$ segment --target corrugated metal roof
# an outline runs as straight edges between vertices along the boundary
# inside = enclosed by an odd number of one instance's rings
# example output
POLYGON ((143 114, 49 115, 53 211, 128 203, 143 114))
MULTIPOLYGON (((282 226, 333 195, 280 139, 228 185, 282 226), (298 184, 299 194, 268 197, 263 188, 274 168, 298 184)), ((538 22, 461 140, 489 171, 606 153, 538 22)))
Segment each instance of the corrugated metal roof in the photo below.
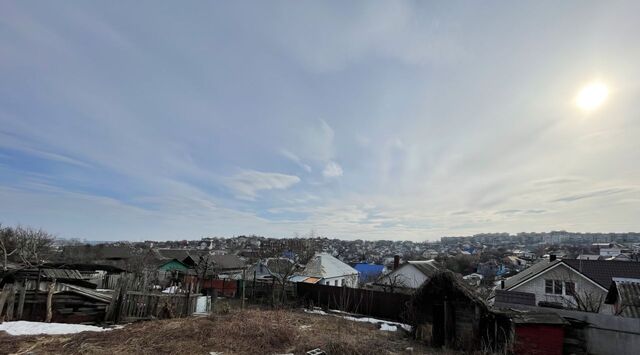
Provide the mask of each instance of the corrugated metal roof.
POLYGON ((640 278, 640 263, 636 262, 624 261, 602 260, 586 260, 564 259, 563 262, 576 270, 603 287, 608 288, 612 282, 612 278, 640 278))
POLYGON ((497 314, 501 314, 509 317, 512 323, 520 325, 531 324, 560 325, 568 325, 571 324, 559 315, 555 313, 549 312, 536 312, 520 310, 508 309, 510 310, 499 310, 493 309, 492 312, 497 314))
POLYGON ((419 261, 408 261, 407 263, 412 265, 418 269, 423 274, 428 277, 431 277, 435 274, 440 271, 439 265, 436 261, 432 259, 433 260, 419 261))
POLYGON ((289 278, 289 281, 295 283, 299 282, 303 282, 305 280, 309 278, 310 277, 299 275, 294 275, 289 278))
POLYGON ((617 303, 619 306, 620 315, 625 317, 636 318, 640 318, 640 279, 624 278, 613 278, 612 285, 607 296, 606 303, 617 303))
POLYGON ((306 283, 315 284, 319 282, 320 280, 320 278, 309 277, 305 279, 301 282, 306 283))
POLYGON ((495 290, 495 303, 520 304, 534 306, 536 305, 536 299, 535 294, 531 293, 514 291, 500 290, 495 290))
POLYGON ((304 274, 314 277, 323 278, 330 278, 351 275, 357 275, 358 271, 355 269, 327 253, 317 253, 307 264, 304 271, 304 274))
POLYGON ((560 260, 549 261, 547 260, 542 260, 517 274, 505 280, 505 289, 509 289, 523 281, 535 276, 536 275, 550 267, 551 267, 560 262, 560 260))
POLYGON ((83 278, 82 274, 78 270, 64 269, 41 269, 41 275, 48 278, 63 279, 75 279, 82 280, 83 278))

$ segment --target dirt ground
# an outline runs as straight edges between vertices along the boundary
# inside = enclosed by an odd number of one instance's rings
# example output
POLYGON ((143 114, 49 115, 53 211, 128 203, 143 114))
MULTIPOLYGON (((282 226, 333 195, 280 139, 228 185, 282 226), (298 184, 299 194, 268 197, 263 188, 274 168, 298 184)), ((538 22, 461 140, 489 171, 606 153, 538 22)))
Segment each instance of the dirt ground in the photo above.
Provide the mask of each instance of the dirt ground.
POLYGON ((295 310, 245 310, 205 317, 150 321, 131 324, 123 328, 105 332, 87 332, 70 335, 12 336, 0 331, 0 354, 209 354, 213 352, 226 355, 235 354, 303 354, 312 349, 319 348, 331 354, 418 354, 441 353, 428 348, 413 340, 400 330, 394 332, 380 331, 376 325, 345 320, 337 317, 308 314, 295 310))

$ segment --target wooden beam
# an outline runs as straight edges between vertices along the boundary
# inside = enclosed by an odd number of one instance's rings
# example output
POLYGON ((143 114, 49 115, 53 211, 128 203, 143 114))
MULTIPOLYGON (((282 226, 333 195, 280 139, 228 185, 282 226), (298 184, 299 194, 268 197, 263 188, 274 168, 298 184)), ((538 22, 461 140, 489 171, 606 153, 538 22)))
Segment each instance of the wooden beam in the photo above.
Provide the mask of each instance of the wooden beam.
POLYGON ((27 281, 26 277, 21 288, 20 289, 20 294, 19 298, 18 307, 16 318, 17 320, 21 320, 23 316, 24 305, 26 296, 27 281))
POLYGON ((47 301, 46 307, 47 309, 45 323, 50 323, 52 319, 52 305, 53 297, 56 281, 57 280, 53 279, 48 288, 47 301))
POLYGON ((2 323, 4 318, 2 316, 2 310, 3 312, 5 302, 9 292, 10 287, 14 286, 11 284, 5 284, 3 287, 2 291, 0 294, 0 323, 2 323))
POLYGON ((7 299, 6 318, 7 321, 12 321, 13 319, 14 311, 15 307, 15 303, 16 285, 14 284, 11 288, 8 295, 7 299))

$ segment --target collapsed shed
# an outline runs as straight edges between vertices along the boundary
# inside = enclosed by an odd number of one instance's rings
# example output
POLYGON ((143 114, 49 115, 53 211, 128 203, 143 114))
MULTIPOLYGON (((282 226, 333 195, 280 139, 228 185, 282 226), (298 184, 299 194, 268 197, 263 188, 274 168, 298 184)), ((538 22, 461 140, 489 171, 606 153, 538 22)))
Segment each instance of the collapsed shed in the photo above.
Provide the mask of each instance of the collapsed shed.
POLYGON ((49 321, 61 323, 99 323, 104 321, 106 309, 111 300, 111 294, 97 291, 94 284, 85 280, 82 274, 77 270, 44 268, 26 268, 13 271, 4 275, 0 284, 2 288, 2 294, 0 294, 0 318, 7 320, 49 321))
POLYGON ((434 346, 468 350, 499 351, 503 349, 515 349, 520 354, 547 354, 562 353, 564 334, 564 327, 569 324, 556 314, 493 309, 455 273, 445 270, 433 275, 431 279, 422 285, 412 299, 412 312, 413 322, 416 327, 416 337, 434 346))
MULTIPOLYGON (((436 273, 416 291, 412 301, 412 314, 416 328, 416 337, 435 347, 460 348, 470 350, 505 342, 505 331, 499 331, 495 316, 491 313, 487 304, 466 285, 457 275, 450 271, 445 270, 436 273)), ((508 324, 503 324, 500 329, 507 328, 508 324)))

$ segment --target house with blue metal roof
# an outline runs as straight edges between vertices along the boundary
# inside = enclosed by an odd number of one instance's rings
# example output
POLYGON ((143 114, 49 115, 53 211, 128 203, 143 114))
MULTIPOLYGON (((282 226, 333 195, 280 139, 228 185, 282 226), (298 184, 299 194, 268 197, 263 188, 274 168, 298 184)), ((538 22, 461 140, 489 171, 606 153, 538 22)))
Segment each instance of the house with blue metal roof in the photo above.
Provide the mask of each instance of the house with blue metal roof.
POLYGON ((358 272, 360 282, 364 283, 376 281, 385 271, 385 266, 383 265, 364 263, 358 263, 353 266, 358 272))

